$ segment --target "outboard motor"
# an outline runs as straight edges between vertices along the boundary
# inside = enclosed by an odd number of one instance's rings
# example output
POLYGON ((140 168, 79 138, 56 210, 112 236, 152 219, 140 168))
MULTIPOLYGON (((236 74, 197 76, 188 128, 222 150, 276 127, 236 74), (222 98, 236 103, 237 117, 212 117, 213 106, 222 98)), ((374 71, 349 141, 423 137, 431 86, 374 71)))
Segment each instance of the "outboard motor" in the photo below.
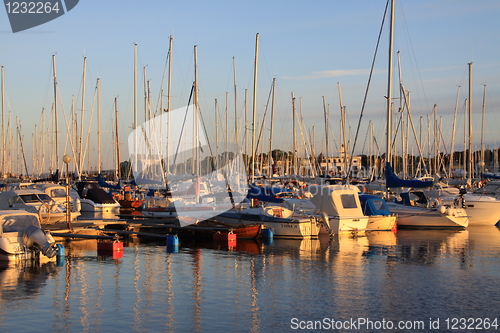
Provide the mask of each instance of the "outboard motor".
POLYGON ((51 258, 57 255, 58 249, 54 239, 50 233, 46 233, 40 228, 31 224, 27 229, 23 236, 23 240, 27 248, 31 248, 34 247, 41 251, 43 254, 49 258, 51 258))

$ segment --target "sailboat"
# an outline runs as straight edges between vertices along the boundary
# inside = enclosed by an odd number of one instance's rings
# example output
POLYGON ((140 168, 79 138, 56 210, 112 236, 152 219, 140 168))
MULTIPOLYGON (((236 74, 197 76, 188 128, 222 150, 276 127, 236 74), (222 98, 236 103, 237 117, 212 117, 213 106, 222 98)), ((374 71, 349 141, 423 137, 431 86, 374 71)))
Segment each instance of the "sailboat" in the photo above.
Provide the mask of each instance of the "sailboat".
MULTIPOLYGON (((396 213, 398 217, 397 222, 398 228, 463 228, 468 226, 469 220, 465 210, 460 206, 453 203, 449 204, 441 204, 437 203, 433 205, 424 197, 420 197, 412 201, 408 192, 408 198, 403 198, 399 201, 388 202, 389 209, 392 213, 396 213)), ((432 186, 432 181, 410 180, 401 179, 396 176, 393 171, 390 163, 391 159, 391 146, 392 120, 391 113, 392 91, 392 74, 394 39, 394 22, 395 0, 391 0, 391 4, 389 44, 388 71, 387 104, 386 165, 386 187, 388 192, 390 188, 401 188, 405 187, 422 188, 432 186)))

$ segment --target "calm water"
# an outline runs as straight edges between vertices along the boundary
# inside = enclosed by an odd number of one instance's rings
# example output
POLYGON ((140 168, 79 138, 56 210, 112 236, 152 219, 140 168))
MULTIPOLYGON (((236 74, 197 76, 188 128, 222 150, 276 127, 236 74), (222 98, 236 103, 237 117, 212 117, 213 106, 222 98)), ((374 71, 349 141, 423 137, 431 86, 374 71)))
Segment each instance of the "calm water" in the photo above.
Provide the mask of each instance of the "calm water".
POLYGON ((0 268, 0 332, 272 332, 297 331, 304 328, 314 331, 358 331, 383 332, 392 324, 395 331, 403 331, 395 325, 405 325, 407 331, 470 331, 472 319, 475 328, 485 328, 488 321, 500 316, 500 230, 495 227, 477 227, 462 231, 434 231, 400 230, 397 234, 381 232, 358 238, 343 237, 332 240, 275 240, 271 245, 241 240, 234 249, 211 243, 181 242, 178 253, 168 253, 165 243, 127 243, 122 257, 99 256, 94 240, 75 241, 65 244, 66 256, 59 261, 38 266, 13 264, 0 268))

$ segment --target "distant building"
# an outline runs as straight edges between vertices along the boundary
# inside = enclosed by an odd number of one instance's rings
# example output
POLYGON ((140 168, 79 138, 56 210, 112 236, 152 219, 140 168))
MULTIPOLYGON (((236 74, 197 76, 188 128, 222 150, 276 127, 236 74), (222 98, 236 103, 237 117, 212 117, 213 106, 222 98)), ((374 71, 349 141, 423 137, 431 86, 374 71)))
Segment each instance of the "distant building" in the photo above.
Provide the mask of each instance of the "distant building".
MULTIPOLYGON (((323 174, 327 173, 333 177, 344 177, 349 169, 350 156, 345 150, 345 148, 342 144, 338 157, 325 157, 322 153, 318 158, 321 171, 320 173, 323 174)), ((361 156, 353 156, 351 161, 352 165, 350 168, 351 176, 355 178, 361 178, 366 176, 364 167, 362 165, 362 160, 361 156)))

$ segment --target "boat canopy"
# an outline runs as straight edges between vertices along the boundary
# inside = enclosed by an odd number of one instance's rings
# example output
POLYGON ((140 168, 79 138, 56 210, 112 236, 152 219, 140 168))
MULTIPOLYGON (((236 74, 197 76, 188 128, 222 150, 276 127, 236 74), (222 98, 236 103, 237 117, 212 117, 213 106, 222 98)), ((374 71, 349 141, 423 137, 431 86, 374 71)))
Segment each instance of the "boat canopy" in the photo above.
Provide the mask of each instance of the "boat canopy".
POLYGON ((32 225, 40 228, 40 222, 36 214, 29 213, 23 210, 15 211, 10 210, 4 211, 0 210, 0 233, 6 232, 10 232, 21 231, 25 230, 32 225))
POLYGON ((376 215, 390 216, 391 214, 390 210, 386 202, 381 198, 373 195, 363 194, 359 196, 362 207, 364 214, 368 216, 378 216, 376 215))
POLYGON ((359 198, 359 189, 353 185, 327 185, 323 186, 319 185, 308 186, 307 190, 314 196, 310 200, 315 205, 318 210, 327 214, 330 216, 338 216, 342 217, 349 216, 363 216, 363 214, 359 198))

